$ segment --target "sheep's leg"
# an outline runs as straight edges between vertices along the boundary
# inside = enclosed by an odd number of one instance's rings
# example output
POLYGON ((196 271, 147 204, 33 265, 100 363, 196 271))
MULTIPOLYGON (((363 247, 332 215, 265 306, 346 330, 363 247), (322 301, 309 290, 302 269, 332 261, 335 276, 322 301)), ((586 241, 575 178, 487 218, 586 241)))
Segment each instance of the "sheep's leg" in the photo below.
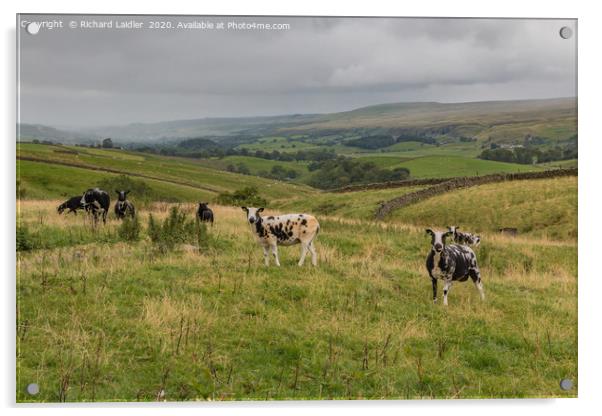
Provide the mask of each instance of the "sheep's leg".
POLYGON ((433 295, 433 303, 436 303, 437 301, 437 279, 432 277, 431 276, 433 295))
POLYGON ((317 266, 317 255, 313 241, 313 240, 309 243, 308 248, 312 257, 312 264, 313 266, 317 266))
POLYGON ((301 243, 301 255, 300 259, 298 263, 299 266, 303 266, 304 262, 308 249, 308 245, 305 243, 301 243))
POLYGON ((264 259, 264 263, 266 267, 269 266, 269 255, 268 246, 263 246, 264 259))
POLYGON ((280 264, 279 260, 277 244, 273 244, 271 248, 272 250, 273 256, 274 254, 275 264, 278 266, 280 266, 280 264))
POLYGON ((479 292, 481 299, 481 300, 485 300, 484 290, 483 287, 480 272, 481 271, 477 268, 473 269, 471 269, 469 273, 471 278, 472 279, 475 286, 479 292))
POLYGON ((443 303, 446 307, 448 305, 448 301, 447 299, 449 290, 450 290, 452 285, 452 281, 451 278, 445 280, 444 285, 443 291, 444 297, 443 303))

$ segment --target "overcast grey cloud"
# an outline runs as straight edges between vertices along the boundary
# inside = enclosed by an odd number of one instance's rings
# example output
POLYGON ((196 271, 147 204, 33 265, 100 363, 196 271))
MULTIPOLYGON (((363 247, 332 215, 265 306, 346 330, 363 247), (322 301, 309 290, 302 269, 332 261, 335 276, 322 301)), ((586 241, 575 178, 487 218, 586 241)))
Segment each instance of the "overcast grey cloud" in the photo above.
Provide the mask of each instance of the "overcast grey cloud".
POLYGON ((389 102, 416 101, 452 102, 576 96, 576 39, 563 40, 558 33, 561 26, 570 26, 576 33, 576 22, 572 20, 420 19, 384 18, 211 17, 39 16, 23 15, 20 19, 30 21, 61 20, 65 28, 43 29, 36 35, 28 35, 23 28, 19 28, 20 76, 20 118, 22 122, 78 127, 223 116, 246 116, 343 111, 367 105, 389 102), (147 29, 152 21, 189 22, 245 22, 290 24, 289 30, 147 29), (127 21, 133 19, 144 24, 144 30, 68 28, 69 21, 127 21))

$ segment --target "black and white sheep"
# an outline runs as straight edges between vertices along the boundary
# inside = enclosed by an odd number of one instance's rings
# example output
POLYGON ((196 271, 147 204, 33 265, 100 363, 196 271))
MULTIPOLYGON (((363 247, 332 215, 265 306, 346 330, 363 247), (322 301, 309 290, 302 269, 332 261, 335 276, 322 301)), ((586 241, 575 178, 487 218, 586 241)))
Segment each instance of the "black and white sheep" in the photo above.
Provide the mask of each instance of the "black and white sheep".
POLYGON ((110 198, 109 194, 105 191, 98 188, 92 188, 85 191, 81 199, 81 204, 83 205, 87 212, 92 214, 95 222, 98 220, 98 216, 102 214, 103 223, 106 223, 107 216, 110 205, 110 198))
POLYGON ((118 219, 122 219, 129 215, 132 219, 135 215, 135 208, 133 204, 127 199, 127 195, 131 192, 129 191, 124 191, 114 190, 118 195, 118 199, 115 204, 114 209, 115 214, 118 219))
POLYGON ((207 203, 201 202, 198 207, 197 212, 197 218, 202 222, 210 222, 212 226, 214 221, 214 216, 213 211, 209 208, 207 203))
POLYGON ((447 297, 450 289, 454 281, 464 282, 470 277, 478 291, 482 300, 484 300, 484 294, 480 271, 477 262, 476 255, 470 247, 456 244, 446 245, 446 238, 454 234, 450 231, 434 231, 428 228, 426 231, 431 237, 431 250, 428 255, 426 261, 426 267, 432 282, 433 294, 433 301, 437 302, 437 279, 443 280, 444 284, 443 295, 444 293, 444 305, 448 304, 447 297))
POLYGON ((319 223, 314 216, 307 214, 288 214, 277 216, 269 216, 264 218, 259 215, 265 208, 240 207, 246 212, 248 222, 251 226, 252 231, 257 240, 263 248, 265 265, 269 267, 269 251, 271 250, 275 260, 276 265, 280 266, 278 254, 278 245, 288 246, 296 244, 301 244, 301 255, 298 265, 302 266, 308 251, 311 253, 313 266, 317 266, 317 254, 314 245, 314 241, 320 229, 319 223))
POLYGON ((481 237, 477 235, 471 233, 458 231, 459 226, 448 226, 448 230, 453 233, 453 238, 454 242, 458 244, 478 247, 481 241, 481 237))

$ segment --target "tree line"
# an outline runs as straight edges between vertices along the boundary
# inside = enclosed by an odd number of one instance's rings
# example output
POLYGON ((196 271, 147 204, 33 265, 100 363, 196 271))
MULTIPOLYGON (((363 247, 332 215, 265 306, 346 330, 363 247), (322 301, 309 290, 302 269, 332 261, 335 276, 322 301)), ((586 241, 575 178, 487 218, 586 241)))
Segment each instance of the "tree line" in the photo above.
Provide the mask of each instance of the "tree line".
POLYGON ((510 148, 506 147, 501 147, 495 144, 491 144, 490 148, 483 150, 479 156, 480 159, 522 164, 544 163, 563 160, 576 159, 578 156, 577 136, 573 136, 568 141, 568 143, 563 146, 558 145, 543 149, 531 146, 518 146, 510 148))
POLYGON ((314 187, 324 189, 332 189, 354 184, 362 184, 402 180, 408 178, 411 172, 406 168, 397 168, 393 170, 385 169, 378 167, 374 162, 364 161, 358 158, 337 157, 336 159, 319 162, 313 162, 307 167, 314 173, 309 180, 308 184, 314 187))

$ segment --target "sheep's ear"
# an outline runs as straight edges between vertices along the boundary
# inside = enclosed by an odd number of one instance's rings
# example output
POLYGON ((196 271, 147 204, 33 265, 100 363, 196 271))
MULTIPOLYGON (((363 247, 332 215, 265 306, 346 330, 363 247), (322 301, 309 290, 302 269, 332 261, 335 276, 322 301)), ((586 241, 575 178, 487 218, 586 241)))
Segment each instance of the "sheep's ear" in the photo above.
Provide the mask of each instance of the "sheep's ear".
POLYGON ((432 230, 433 229, 427 229, 425 230, 427 234, 432 235, 434 234, 432 230))
POLYGON ((445 233, 444 236, 444 237, 448 237, 453 235, 454 233, 451 231, 449 231, 445 233))
POLYGON ((248 208, 244 206, 242 206, 241 209, 246 212, 248 213, 248 208))
POLYGON ((120 192, 121 191, 115 190, 115 191, 118 195, 120 192))
POLYGON ((130 193, 130 190, 128 190, 126 191, 125 192, 126 195, 130 193))
POLYGON ((264 208, 262 207, 260 208, 258 208, 257 211, 258 213, 263 212, 264 208))

